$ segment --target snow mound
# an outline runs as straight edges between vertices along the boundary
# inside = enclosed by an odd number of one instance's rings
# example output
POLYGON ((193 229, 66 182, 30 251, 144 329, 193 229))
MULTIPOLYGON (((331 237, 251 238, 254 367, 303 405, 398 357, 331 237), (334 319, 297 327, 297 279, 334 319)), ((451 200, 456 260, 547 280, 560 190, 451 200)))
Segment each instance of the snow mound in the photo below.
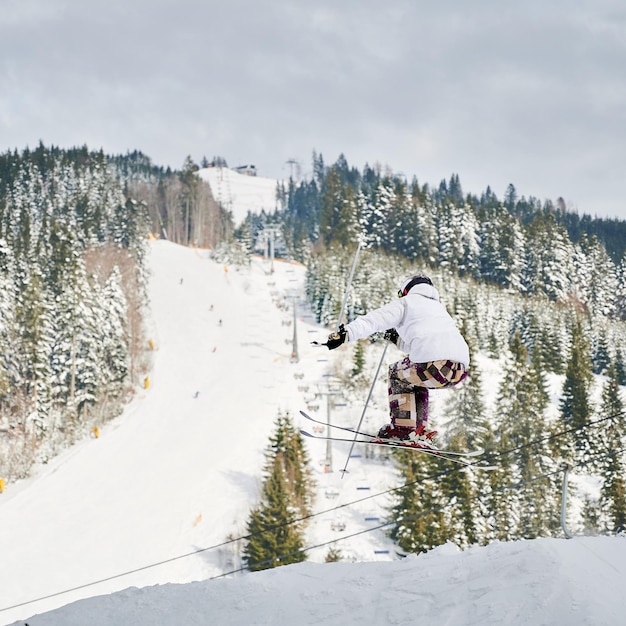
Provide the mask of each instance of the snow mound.
POLYGON ((301 563, 229 579, 128 589, 111 595, 86 599, 28 620, 29 626, 110 626, 133 623, 166 626, 217 624, 248 626, 256 624, 323 624, 327 626, 378 626, 382 624, 445 624, 449 626, 512 624, 592 624, 596 626, 621 624, 626 614, 626 598, 621 591, 626 570, 626 540, 621 536, 571 539, 541 539, 474 547, 462 552, 450 543, 426 554, 388 563, 301 563))

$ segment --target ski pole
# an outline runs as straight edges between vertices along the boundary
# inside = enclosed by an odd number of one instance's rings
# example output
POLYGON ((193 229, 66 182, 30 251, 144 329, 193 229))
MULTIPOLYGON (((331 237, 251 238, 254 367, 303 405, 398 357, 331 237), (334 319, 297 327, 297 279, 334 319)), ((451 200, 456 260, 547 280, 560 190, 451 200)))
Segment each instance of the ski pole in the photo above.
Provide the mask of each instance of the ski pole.
MULTIPOLYGON (((374 378, 370 387, 368 395, 364 405, 358 425, 355 430, 360 431, 363 420, 372 395, 374 387, 379 375, 380 371, 389 343, 385 341, 385 346, 380 359, 374 378)), ((342 477, 348 472, 347 468, 356 440, 358 437, 358 433, 354 435, 354 439, 351 445, 344 467, 341 471, 342 477)))
POLYGON ((338 320, 336 330, 335 332, 338 332, 343 319, 343 317, 347 303, 348 296, 356 266, 362 243, 362 237, 359 237, 358 243, 353 262, 348 279, 338 320))
MULTIPOLYGON (((342 304, 335 331, 335 334, 338 334, 346 307, 349 293, 357 262, 363 239, 360 236, 355 254, 344 294, 342 304)), ((312 345, 319 346, 325 346, 327 343, 320 343, 317 341, 311 341, 312 345)))

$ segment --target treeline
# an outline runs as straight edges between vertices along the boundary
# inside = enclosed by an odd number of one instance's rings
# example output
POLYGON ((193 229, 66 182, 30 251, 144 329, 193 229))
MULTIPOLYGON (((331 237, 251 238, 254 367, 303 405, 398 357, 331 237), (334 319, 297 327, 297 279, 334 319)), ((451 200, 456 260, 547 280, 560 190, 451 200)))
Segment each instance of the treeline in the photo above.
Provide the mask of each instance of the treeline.
POLYGON ((125 195, 121 181, 111 169, 104 154, 80 149, 67 151, 39 146, 36 150, 0 155, 0 473, 6 480, 24 475, 36 456, 45 460, 66 439, 70 439, 87 424, 98 423, 118 410, 128 384, 142 370, 142 310, 145 293, 145 273, 144 262, 147 227, 146 207, 125 195))
POLYGON ((9 480, 26 474, 35 457, 44 460, 78 435, 118 413, 134 383, 140 382, 148 364, 143 321, 147 303, 146 252, 150 232, 180 243, 212 246, 229 237, 233 229, 231 216, 216 205, 207 186, 195 174, 196 167, 189 158, 180 172, 154 167, 145 155, 110 156, 83 147, 66 150, 41 144, 35 149, 0 154, 0 477, 9 480))
MULTIPOLYGON (((622 321, 608 317, 601 312, 589 312, 568 303, 554 303, 545 295, 529 297, 459 275, 441 267, 417 266, 400 256, 386 254, 375 249, 362 251, 354 274, 346 305, 346 317, 350 320, 388 302, 397 291, 399 285, 406 276, 417 269, 425 270, 431 277, 449 311, 463 328, 463 333, 476 347, 477 351, 494 358, 504 355, 513 336, 519 334, 531 357, 540 359, 547 372, 563 374, 572 329, 580 316, 583 320, 585 333, 591 345, 592 372, 605 373, 610 358, 617 358, 620 362, 626 355, 626 329, 622 321)), ((323 253, 311 255, 308 264, 306 280, 306 295, 315 316, 321 323, 331 326, 335 324, 340 310, 352 262, 354 250, 334 248, 323 253)))
POLYGON ((122 157, 113 157, 111 160, 125 184, 126 194, 146 204, 151 232, 160 237, 182 245, 189 245, 212 249, 222 242, 232 239, 234 228, 232 213, 224 208, 215 201, 208 183, 201 180, 196 174, 200 167, 188 156, 179 172, 153 166, 150 160, 140 152, 134 152, 122 157))
POLYGON ((622 318, 626 317, 626 223, 618 220, 593 219, 567 211, 561 198, 555 204, 518 196, 515 186, 509 185, 502 201, 488 188, 480 197, 463 193, 459 176, 453 175, 433 190, 414 179, 410 182, 387 171, 366 166, 362 172, 349 166, 342 156, 330 167, 325 166, 321 156, 314 155, 314 178, 297 183, 291 181, 279 194, 285 207, 282 217, 287 245, 296 258, 306 261, 311 242, 319 248, 354 247, 359 236, 369 247, 406 258, 414 266, 435 266, 525 295, 545 295, 553 301, 574 301, 594 311, 622 318))

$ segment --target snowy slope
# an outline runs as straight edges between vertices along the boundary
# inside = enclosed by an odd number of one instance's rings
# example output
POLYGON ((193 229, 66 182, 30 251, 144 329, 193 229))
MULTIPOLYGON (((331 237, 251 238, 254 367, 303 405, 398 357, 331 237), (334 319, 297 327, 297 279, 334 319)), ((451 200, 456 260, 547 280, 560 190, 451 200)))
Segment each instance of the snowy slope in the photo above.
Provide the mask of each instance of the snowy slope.
POLYGON ((277 209, 276 190, 279 180, 257 176, 249 176, 224 167, 213 167, 200 169, 198 173, 201 179, 209 183, 213 195, 217 202, 233 213, 234 220, 236 225, 240 224, 245 218, 248 212, 259 213, 263 210, 267 213, 272 213, 277 209))
MULTIPOLYGON (((249 509, 258 499, 264 450, 278 412, 288 410, 294 417, 306 402, 299 386, 321 380, 329 365, 327 350, 311 347, 310 339, 325 336, 307 321, 306 311, 299 311, 298 327, 300 363, 292 363, 293 303, 303 284, 304 267, 276 261, 272 276, 262 260, 255 259, 249 269, 228 268, 209 260, 207 253, 156 240, 151 247, 152 276, 150 290, 154 318, 152 338, 156 345, 149 389, 141 389, 122 417, 102 428, 100 439, 83 441, 39 470, 34 478, 9 487, 0 498, 0 609, 112 577, 116 578, 77 591, 0 614, 0 621, 25 616, 80 598, 136 585, 201 580, 240 566, 235 547, 209 551, 121 577, 116 576, 224 542, 228 534, 243 535, 249 509)), ((369 536, 356 540, 349 555, 361 559, 370 557, 381 539, 369 536)), ((338 476, 322 473, 318 461, 326 455, 324 442, 310 442, 322 486, 338 476)), ((312 543, 329 540, 329 518, 311 524, 312 543)), ((380 475, 371 488, 385 487, 389 476, 380 475)), ((352 499, 357 490, 352 483, 341 498, 352 499)), ((323 561, 323 551, 311 558, 323 561)), ((330 506, 322 498, 319 508, 330 506)))
MULTIPOLYGON (((258 498, 264 449, 278 411, 289 410, 293 416, 310 401, 317 381, 322 381, 340 355, 310 346, 310 340, 322 338, 325 331, 315 327, 300 304, 298 310, 299 363, 291 363, 292 309, 305 276, 301 266, 278 262, 272 275, 260 259, 241 270, 216 264, 203 252, 158 241, 151 244, 154 362, 148 390, 141 389, 122 417, 103 427, 100 438, 85 440, 0 496, 0 623, 7 624, 89 597, 52 613, 28 619, 30 626, 49 624, 200 624, 321 623, 328 624, 441 623, 616 624, 615 616, 626 614, 622 593, 626 545, 624 538, 527 541, 472 549, 462 553, 447 545, 422 557, 395 561, 393 547, 380 530, 360 534, 336 545, 351 563, 322 564, 328 546, 310 550, 311 563, 208 581, 241 566, 235 543, 207 550, 244 533, 248 511, 258 498)), ((388 499, 362 500, 390 486, 393 470, 383 458, 353 458, 348 476, 323 472, 326 443, 308 442, 320 491, 315 511, 332 510, 313 519, 307 531, 307 546, 321 545, 343 535, 331 529, 337 521, 347 525, 343 534, 353 534, 374 526, 388 499), (357 504, 334 511, 334 506, 360 500, 357 504)), ((385 418, 384 380, 375 392, 369 428, 385 418)), ((355 423, 362 407, 335 412, 343 424, 355 423)), ((348 448, 338 445, 332 448, 334 470, 342 468, 348 448)), ((319 416, 325 415, 324 401, 317 399, 319 416)))
POLYGON ((471 548, 463 552, 448 544, 419 557, 413 556, 393 563, 327 564, 304 563, 253 574, 234 580, 220 580, 128 590, 107 596, 91 598, 28 620, 29 626, 115 626, 122 624, 173 626, 283 624, 339 626, 380 626, 384 624, 405 625, 489 626, 506 625, 618 626, 624 623, 626 612, 623 582, 626 571, 626 538, 587 538, 568 540, 544 539, 471 548))

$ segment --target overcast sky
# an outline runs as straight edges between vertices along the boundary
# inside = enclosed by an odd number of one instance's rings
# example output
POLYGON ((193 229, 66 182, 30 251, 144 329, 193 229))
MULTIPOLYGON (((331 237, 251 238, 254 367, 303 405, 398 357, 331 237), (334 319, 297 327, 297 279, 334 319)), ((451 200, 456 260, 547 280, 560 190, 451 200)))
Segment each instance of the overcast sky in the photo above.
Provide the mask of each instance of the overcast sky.
POLYGON ((626 217, 626 2, 622 0, 183 0, 0 0, 0 151, 53 144, 62 147, 81 145, 115 154, 140 149, 157 164, 180 169, 187 154, 197 161, 222 155, 230 166, 255 163, 261 176, 278 177, 290 175, 289 159, 297 159, 304 175, 310 175, 313 150, 331 165, 342 152, 353 167, 378 163, 433 186, 457 172, 465 192, 480 193, 489 185, 500 198, 512 182, 520 195, 556 200, 561 195, 570 208, 593 215, 626 217))

